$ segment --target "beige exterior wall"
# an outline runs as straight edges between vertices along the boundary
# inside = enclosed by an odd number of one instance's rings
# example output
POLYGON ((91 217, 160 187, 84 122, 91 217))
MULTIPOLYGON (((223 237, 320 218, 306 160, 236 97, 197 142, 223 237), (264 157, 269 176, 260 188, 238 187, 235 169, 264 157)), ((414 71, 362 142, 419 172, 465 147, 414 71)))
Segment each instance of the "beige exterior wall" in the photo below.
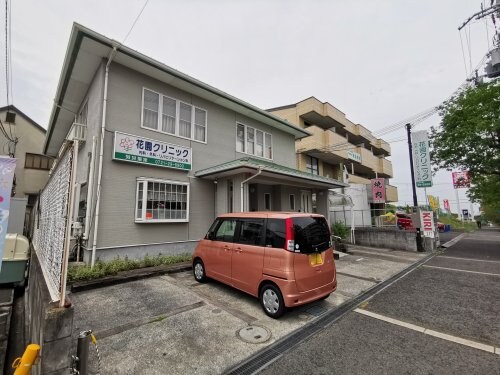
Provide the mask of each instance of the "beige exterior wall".
MULTIPOLYGON (((45 130, 32 122, 13 107, 10 111, 16 113, 15 125, 10 125, 5 121, 7 111, 5 108, 0 111, 0 117, 8 133, 12 131, 12 136, 18 138, 18 142, 15 149, 16 167, 15 176, 16 174, 16 193, 15 197, 20 198, 26 197, 29 194, 37 194, 45 185, 48 179, 48 170, 24 169, 26 153, 43 154, 43 146, 45 138, 45 130)), ((0 133, 0 155, 8 155, 8 141, 4 135, 0 133)))
MULTIPOLYGON (((310 155, 319 159, 319 173, 324 176, 328 175, 338 179, 341 174, 341 164, 347 164, 350 183, 369 184, 371 179, 376 177, 389 178, 393 177, 392 163, 383 156, 390 155, 390 145, 383 140, 375 137, 367 128, 360 124, 356 124, 346 118, 345 114, 327 102, 321 102, 313 96, 296 104, 275 109, 271 109, 270 112, 296 125, 306 128, 312 135, 296 141, 297 163, 297 168, 306 171, 306 155, 310 155), (352 160, 349 155, 350 151, 361 155, 361 162, 352 160), (353 162, 354 166, 354 175, 350 166, 353 162), (310 126, 304 126, 305 118, 310 126), (312 122, 311 119, 317 119, 318 123, 312 122), (357 146, 362 142, 366 146, 357 146)), ((393 202, 398 200, 397 187, 387 185, 387 200, 393 202)))

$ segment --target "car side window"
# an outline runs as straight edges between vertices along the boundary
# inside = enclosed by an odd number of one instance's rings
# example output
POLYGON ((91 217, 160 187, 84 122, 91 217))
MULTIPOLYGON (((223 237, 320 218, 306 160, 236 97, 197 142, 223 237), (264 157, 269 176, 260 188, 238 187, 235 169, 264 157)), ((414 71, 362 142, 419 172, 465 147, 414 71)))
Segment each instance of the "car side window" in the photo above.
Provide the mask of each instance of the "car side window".
POLYGON ((236 227, 236 220, 234 219, 229 219, 227 220, 223 220, 219 227, 218 228, 215 234, 215 240, 218 241, 229 242, 233 242, 234 235, 236 227))
POLYGON ((286 225, 284 219, 267 219, 266 238, 266 247, 279 248, 283 249, 285 247, 286 231, 286 225))
POLYGON ((251 245, 262 246, 264 219, 239 219, 239 224, 238 235, 236 239, 236 243, 251 245))

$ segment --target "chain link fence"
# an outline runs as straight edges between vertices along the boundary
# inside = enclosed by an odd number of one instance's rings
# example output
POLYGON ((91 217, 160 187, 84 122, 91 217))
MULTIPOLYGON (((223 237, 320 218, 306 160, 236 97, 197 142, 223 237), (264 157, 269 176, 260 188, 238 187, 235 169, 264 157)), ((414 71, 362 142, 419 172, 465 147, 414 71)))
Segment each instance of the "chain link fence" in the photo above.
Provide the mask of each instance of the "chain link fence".
POLYGON ((41 192, 35 206, 32 231, 32 238, 33 246, 37 254, 45 274, 47 283, 53 295, 60 295, 61 287, 61 277, 63 262, 64 245, 66 232, 66 227, 68 225, 68 202, 70 190, 70 183, 72 167, 72 146, 70 146, 60 158, 52 171, 48 183, 41 192))

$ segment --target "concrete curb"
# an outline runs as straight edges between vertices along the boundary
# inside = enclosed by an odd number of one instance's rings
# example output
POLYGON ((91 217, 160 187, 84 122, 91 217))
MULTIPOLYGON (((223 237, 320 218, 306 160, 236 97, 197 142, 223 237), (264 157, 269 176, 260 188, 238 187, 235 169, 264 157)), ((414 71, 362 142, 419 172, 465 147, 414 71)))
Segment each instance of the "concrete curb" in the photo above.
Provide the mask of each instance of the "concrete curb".
POLYGON ((149 267, 120 272, 116 275, 108 276, 97 279, 75 282, 70 285, 71 292, 74 293, 82 292, 88 290, 134 281, 146 278, 158 276, 166 274, 182 272, 190 270, 193 264, 189 261, 170 265, 165 265, 153 267, 149 267))

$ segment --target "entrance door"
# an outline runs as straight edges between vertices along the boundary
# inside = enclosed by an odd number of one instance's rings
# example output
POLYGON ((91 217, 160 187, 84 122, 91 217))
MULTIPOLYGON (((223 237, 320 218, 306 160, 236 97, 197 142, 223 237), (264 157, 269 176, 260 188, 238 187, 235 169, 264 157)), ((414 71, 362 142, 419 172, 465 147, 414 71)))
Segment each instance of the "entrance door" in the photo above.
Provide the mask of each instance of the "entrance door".
POLYGON ((311 212, 312 210, 312 205, 311 200, 312 202, 311 196, 311 192, 309 191, 304 190, 302 191, 301 192, 301 199, 300 208, 301 212, 311 212))

